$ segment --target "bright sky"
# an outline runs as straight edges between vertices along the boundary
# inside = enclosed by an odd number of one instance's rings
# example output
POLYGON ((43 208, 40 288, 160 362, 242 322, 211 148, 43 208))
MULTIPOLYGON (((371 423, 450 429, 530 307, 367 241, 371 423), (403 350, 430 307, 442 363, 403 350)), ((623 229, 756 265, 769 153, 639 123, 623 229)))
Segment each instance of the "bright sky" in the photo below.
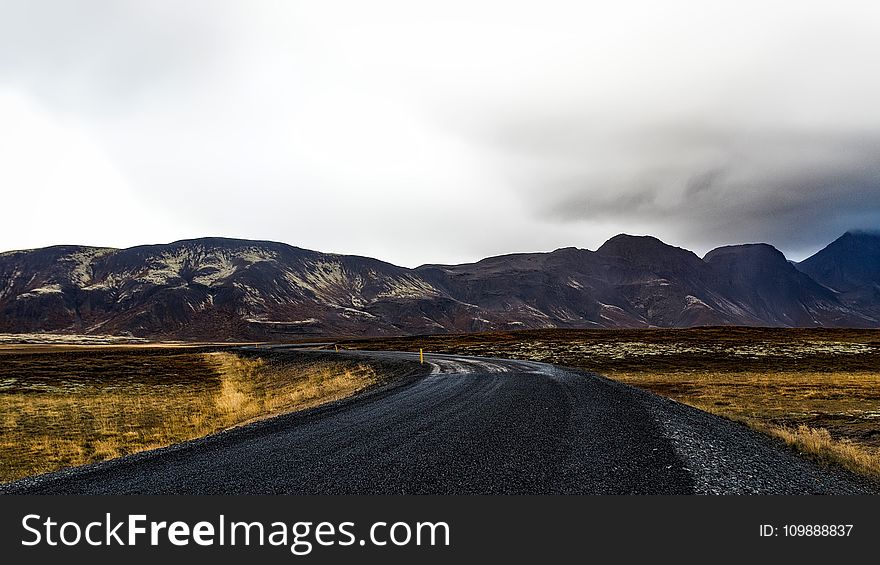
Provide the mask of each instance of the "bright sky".
POLYGON ((0 1, 0 250, 68 244, 126 246, 210 235, 274 240, 323 251, 369 255, 409 267, 428 262, 464 262, 495 254, 576 246, 594 249, 615 233, 648 233, 701 254, 719 244, 767 241, 798 260, 849 229, 880 227, 880 4, 868 1, 713 0, 531 1, 476 0, 431 2, 393 1, 44 0, 0 1))

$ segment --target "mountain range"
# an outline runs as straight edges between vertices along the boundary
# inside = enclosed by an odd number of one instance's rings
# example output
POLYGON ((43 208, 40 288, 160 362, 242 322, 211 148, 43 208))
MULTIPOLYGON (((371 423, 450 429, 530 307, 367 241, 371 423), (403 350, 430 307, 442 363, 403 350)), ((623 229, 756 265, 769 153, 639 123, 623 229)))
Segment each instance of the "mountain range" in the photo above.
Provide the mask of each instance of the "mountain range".
POLYGON ((789 262, 781 252, 767 244, 732 245, 715 249, 702 257, 649 236, 616 235, 594 251, 568 247, 551 252, 503 255, 461 265, 427 264, 411 270, 367 257, 322 253, 273 242, 217 238, 206 238, 120 249, 62 245, 0 254, 0 333, 44 332, 123 335, 171 339, 288 339, 329 336, 369 336, 539 328, 685 327, 711 325, 806 327, 880 327, 880 234, 849 231, 816 254, 800 263, 789 262))

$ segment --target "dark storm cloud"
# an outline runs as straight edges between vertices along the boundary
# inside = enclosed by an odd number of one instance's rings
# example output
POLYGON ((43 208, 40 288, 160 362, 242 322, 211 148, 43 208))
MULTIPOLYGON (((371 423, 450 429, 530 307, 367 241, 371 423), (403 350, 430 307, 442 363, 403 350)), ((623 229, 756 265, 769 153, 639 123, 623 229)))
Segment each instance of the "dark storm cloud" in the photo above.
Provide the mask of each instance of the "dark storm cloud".
MULTIPOLYGON (((606 102, 601 112, 589 101, 560 104, 550 113, 507 112, 482 127, 481 134, 501 157, 512 183, 537 217, 552 223, 585 226, 619 226, 619 231, 651 233, 701 252, 728 243, 767 241, 795 257, 802 257, 848 230, 880 226, 880 114, 863 99, 847 100, 853 96, 806 90, 790 99, 782 95, 791 91, 792 76, 781 67, 779 76, 770 81, 751 80, 762 101, 759 111, 723 88, 691 96, 686 84, 660 84, 657 89, 674 91, 675 105, 655 105, 647 94, 606 102)), ((850 82, 852 92, 877 91, 876 81, 855 77, 850 82)))
POLYGON ((541 202, 536 202, 537 209, 547 218, 565 222, 589 222, 614 218, 623 225, 656 226, 658 230, 701 248, 733 242, 768 241, 797 255, 829 241, 849 229, 880 226, 880 131, 877 135, 826 133, 819 135, 801 132, 767 135, 732 132, 720 137, 667 134, 663 145, 646 147, 640 143, 618 145, 613 158, 604 153, 616 165, 607 171, 587 148, 564 179, 544 178, 541 202))

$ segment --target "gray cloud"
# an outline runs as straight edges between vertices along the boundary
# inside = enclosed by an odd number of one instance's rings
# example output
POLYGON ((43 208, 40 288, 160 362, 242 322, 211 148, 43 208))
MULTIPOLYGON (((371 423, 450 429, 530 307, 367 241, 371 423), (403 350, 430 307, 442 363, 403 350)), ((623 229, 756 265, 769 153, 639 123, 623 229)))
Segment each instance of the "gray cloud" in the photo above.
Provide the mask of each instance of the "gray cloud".
POLYGON ((648 225, 670 237, 700 248, 734 242, 769 241, 799 256, 851 228, 869 228, 880 224, 880 131, 876 137, 856 134, 787 132, 780 135, 730 132, 720 137, 664 134, 664 147, 622 144, 611 159, 616 165, 608 169, 595 164, 589 151, 585 151, 581 168, 574 162, 565 178, 549 176, 530 179, 524 189, 531 195, 535 184, 542 186, 540 199, 533 199, 535 209, 546 218, 564 222, 590 222, 614 217, 622 225, 648 225))
MULTIPOLYGON (((768 241, 796 255, 801 255, 848 229, 880 226, 880 134, 876 139, 830 135, 814 140, 808 135, 794 134, 762 137, 750 134, 748 141, 718 152, 730 156, 720 164, 705 165, 675 158, 670 152, 687 155, 699 152, 701 148, 669 140, 669 147, 659 155, 668 168, 629 182, 622 181, 618 175, 602 178, 601 185, 611 187, 598 201, 569 181, 569 188, 558 191, 556 201, 545 204, 542 210, 551 217, 563 220, 593 220, 602 215, 610 215, 625 223, 638 220, 701 248, 727 243, 757 241, 768 241)), ((632 167, 638 169, 652 157, 635 154, 632 167)))
POLYGON ((717 244, 768 240, 796 258, 816 249, 847 229, 876 226, 880 221, 880 114, 869 99, 880 94, 880 80, 866 71, 880 54, 873 24, 858 20, 801 21, 796 15, 758 50, 734 49, 736 64, 690 66, 670 61, 672 71, 666 80, 642 60, 632 67, 646 72, 615 86, 582 84, 550 105, 515 104, 470 122, 471 134, 481 137, 496 153, 498 164, 539 219, 584 227, 618 225, 621 231, 647 231, 704 252, 717 244), (685 68, 693 72, 675 77, 685 68))
POLYGON ((35 0, 28 2, 1 1, 0 9, 0 81, 19 85, 58 109, 76 113, 103 113, 129 110, 144 102, 151 92, 197 81, 218 62, 225 48, 224 25, 232 17, 229 1, 218 2, 158 0, 147 3, 105 0, 82 0, 74 2, 35 0))
POLYGON ((38 194, 43 222, 37 226, 24 215, 9 218, 0 232, 0 249, 71 242, 122 245, 210 234, 273 239, 322 250, 368 254, 404 264, 465 261, 496 253, 545 250, 570 245, 594 248, 616 232, 649 233, 700 252, 714 245, 764 239, 796 257, 820 246, 846 229, 879 224, 880 74, 873 72, 880 57, 880 4, 861 0, 801 1, 794 10, 789 0, 634 0, 623 2, 449 0, 440 7, 400 0, 254 1, 0 0, 0 186, 16 187, 5 203, 26 207, 38 194))

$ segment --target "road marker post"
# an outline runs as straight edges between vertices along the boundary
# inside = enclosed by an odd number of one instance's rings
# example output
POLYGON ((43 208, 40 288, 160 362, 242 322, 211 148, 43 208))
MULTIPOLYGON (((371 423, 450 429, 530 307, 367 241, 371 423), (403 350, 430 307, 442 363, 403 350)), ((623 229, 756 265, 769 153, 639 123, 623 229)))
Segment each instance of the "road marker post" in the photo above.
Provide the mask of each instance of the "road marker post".
POLYGON ((338 352, 339 350, 338 344, 334 344, 335 348, 335 351, 338 352))
POLYGON ((421 347, 419 351, 420 357, 420 364, 424 364, 424 359, 423 350, 421 347))

